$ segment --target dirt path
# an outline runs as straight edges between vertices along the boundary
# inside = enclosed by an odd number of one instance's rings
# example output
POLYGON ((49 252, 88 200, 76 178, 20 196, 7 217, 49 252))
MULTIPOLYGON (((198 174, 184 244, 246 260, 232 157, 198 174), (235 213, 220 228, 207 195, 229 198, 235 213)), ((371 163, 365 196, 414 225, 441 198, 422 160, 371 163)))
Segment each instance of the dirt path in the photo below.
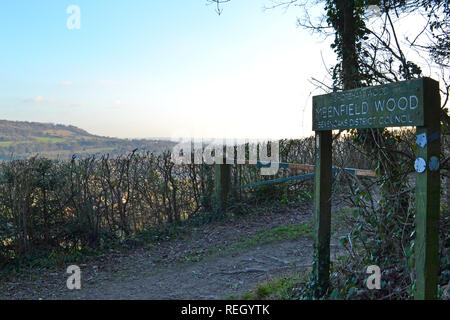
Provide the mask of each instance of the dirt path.
MULTIPOLYGON (((129 252, 116 252, 93 258, 80 266, 82 271, 82 290, 67 290, 66 285, 67 275, 64 269, 28 274, 0 286, 0 299, 219 299, 249 291, 259 283, 265 282, 272 277, 310 267, 312 256, 312 240, 309 236, 293 240, 284 240, 244 247, 237 250, 228 250, 237 244, 265 231, 281 226, 292 225, 310 220, 312 213, 312 203, 305 203, 299 207, 274 211, 262 211, 258 213, 191 229, 183 236, 175 240, 163 242, 150 249, 140 249, 129 252)), ((332 255, 336 255, 336 247, 335 243, 332 247, 332 255)))
POLYGON ((274 243, 245 250, 239 254, 208 258, 201 262, 185 264, 158 270, 154 268, 147 273, 133 275, 125 280, 113 281, 102 281, 99 285, 93 284, 87 284, 83 289, 64 296, 64 298, 75 299, 209 299, 218 299, 249 290, 259 282, 265 281, 271 276, 294 270, 296 266, 308 266, 310 262, 310 254, 309 241, 288 241, 290 242, 274 243))

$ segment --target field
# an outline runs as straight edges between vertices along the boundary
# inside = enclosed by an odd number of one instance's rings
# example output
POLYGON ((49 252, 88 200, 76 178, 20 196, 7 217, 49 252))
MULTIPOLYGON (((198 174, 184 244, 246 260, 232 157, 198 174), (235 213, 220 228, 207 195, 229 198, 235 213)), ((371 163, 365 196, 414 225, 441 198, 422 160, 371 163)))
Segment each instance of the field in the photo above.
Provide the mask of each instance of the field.
POLYGON ((52 159, 69 159, 75 154, 79 156, 99 155, 108 153, 112 157, 130 152, 136 148, 153 152, 160 153, 165 151, 172 147, 175 143, 169 141, 138 139, 131 140, 105 137, 93 135, 81 129, 71 126, 67 126, 50 124, 12 121, 0 120, 0 160, 23 159, 29 158, 37 155, 52 159))

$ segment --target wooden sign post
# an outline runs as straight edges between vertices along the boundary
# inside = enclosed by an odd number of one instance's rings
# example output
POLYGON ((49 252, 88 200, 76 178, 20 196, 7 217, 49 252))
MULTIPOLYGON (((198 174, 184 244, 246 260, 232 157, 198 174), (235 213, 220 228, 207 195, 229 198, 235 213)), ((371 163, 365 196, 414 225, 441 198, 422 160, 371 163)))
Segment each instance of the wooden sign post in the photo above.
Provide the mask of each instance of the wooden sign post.
POLYGON ((331 134, 332 130, 413 126, 417 126, 416 165, 416 221, 415 256, 416 286, 415 299, 435 299, 437 295, 437 280, 439 267, 438 252, 438 244, 440 197, 439 157, 440 153, 440 104, 439 83, 429 78, 419 79, 322 95, 313 97, 313 128, 316 132, 316 154, 314 202, 315 236, 314 253, 315 257, 314 272, 319 285, 320 293, 324 293, 329 285, 331 205, 331 172, 332 163, 331 134))

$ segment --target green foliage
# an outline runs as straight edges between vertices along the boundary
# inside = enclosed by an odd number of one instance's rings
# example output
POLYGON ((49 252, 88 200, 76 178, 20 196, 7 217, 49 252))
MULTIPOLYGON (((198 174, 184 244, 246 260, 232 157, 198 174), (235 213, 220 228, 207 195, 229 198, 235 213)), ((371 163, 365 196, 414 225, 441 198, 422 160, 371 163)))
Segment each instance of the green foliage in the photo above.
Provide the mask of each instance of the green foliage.
POLYGON ((334 50, 338 59, 337 65, 332 69, 333 87, 336 89, 345 87, 345 83, 351 83, 353 88, 360 86, 360 77, 357 63, 345 65, 345 61, 358 61, 362 51, 362 42, 367 38, 368 32, 363 15, 365 11, 366 1, 345 1, 327 0, 325 4, 326 17, 328 25, 332 27, 335 31, 335 39, 331 46, 334 50), (345 16, 346 6, 353 6, 352 24, 350 33, 345 20, 350 18, 345 16))
POLYGON ((303 300, 317 300, 323 298, 317 293, 322 290, 321 289, 318 279, 315 273, 313 272, 312 272, 307 275, 299 285, 299 291, 295 297, 296 299, 303 300))
POLYGON ((313 232, 312 225, 312 221, 298 223, 297 224, 277 227, 271 230, 260 233, 246 240, 233 245, 233 247, 238 249, 250 247, 278 241, 298 239, 301 237, 312 237, 313 232))
POLYGON ((268 300, 266 299, 281 300, 290 299, 292 295, 292 292, 298 282, 300 278, 300 274, 297 273, 290 276, 278 277, 272 279, 266 283, 260 284, 253 290, 242 295, 242 300, 268 300))

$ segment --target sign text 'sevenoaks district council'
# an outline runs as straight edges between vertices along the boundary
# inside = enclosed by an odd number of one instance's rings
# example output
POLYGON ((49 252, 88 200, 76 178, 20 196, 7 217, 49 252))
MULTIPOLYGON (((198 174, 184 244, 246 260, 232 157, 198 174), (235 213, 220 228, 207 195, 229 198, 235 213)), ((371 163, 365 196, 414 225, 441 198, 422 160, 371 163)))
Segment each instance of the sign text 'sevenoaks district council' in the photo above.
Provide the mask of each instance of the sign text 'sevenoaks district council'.
POLYGON ((423 92, 423 79, 419 79, 371 87, 361 88, 346 91, 327 94, 313 97, 313 130, 318 131, 340 129, 363 128, 374 128, 408 126, 422 126, 424 123, 423 117, 424 113, 423 92))

